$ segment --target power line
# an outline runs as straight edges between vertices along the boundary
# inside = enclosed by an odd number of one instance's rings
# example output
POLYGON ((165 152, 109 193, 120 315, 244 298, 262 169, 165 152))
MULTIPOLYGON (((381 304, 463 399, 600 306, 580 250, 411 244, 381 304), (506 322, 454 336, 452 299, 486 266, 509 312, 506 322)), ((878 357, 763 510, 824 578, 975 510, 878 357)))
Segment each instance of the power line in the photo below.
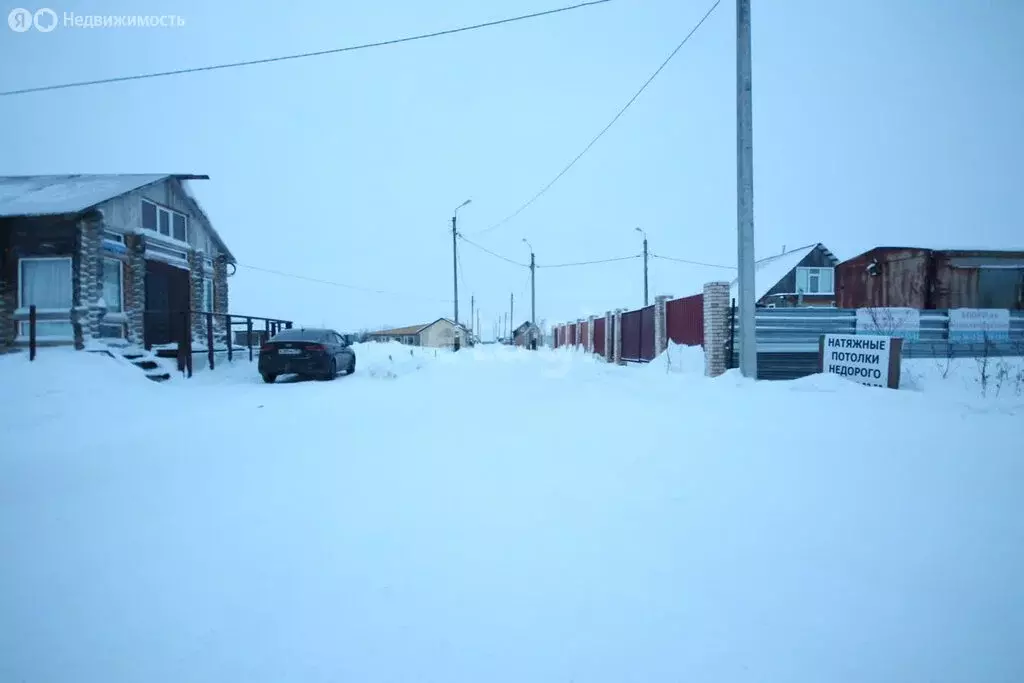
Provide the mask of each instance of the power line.
POLYGON ((578 262, 554 264, 545 265, 537 264, 535 268, 559 268, 581 266, 600 264, 642 258, 641 254, 597 260, 578 262))
POLYGON ((522 263, 501 255, 468 239, 459 232, 458 236, 462 241, 492 256, 514 265, 526 268, 530 267, 526 264, 522 263))
POLYGON ((606 132, 614 125, 675 56, 694 34, 717 7, 721 0, 716 0, 699 21, 639 89, 602 130, 588 143, 584 149, 545 186, 531 198, 510 215, 493 225, 483 230, 472 234, 482 235, 503 225, 517 216, 544 194, 581 159, 606 132))
POLYGON ((282 271, 254 266, 246 264, 238 263, 237 266, 251 270, 275 275, 283 277, 337 287, 356 291, 407 298, 412 298, 450 303, 450 300, 433 297, 427 297, 419 295, 408 294, 362 287, 345 283, 299 275, 282 271))
POLYGON ((613 0, 587 0, 573 5, 444 30, 387 40, 316 51, 266 58, 134 75, 74 82, 0 92, 0 96, 7 96, 54 90, 147 79, 272 63, 387 46, 428 39, 542 17, 606 3, 613 0))
POLYGON ((684 264, 702 266, 716 268, 736 270, 736 266, 727 266, 718 264, 714 264, 671 257, 663 256, 652 253, 648 255, 652 258, 676 262, 684 264))

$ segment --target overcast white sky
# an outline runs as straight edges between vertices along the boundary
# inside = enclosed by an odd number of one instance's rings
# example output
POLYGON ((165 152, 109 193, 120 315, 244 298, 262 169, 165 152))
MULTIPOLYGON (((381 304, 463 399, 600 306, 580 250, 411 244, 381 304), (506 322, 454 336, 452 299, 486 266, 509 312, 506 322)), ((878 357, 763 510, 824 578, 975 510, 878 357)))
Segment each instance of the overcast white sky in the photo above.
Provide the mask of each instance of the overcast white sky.
MULTIPOLYGON (((192 187, 242 265, 231 282, 232 311, 352 329, 424 322, 452 314, 451 210, 468 197, 474 201, 458 215, 467 236, 504 218, 553 178, 612 117, 708 9, 704 0, 619 0, 589 9, 412 44, 239 69, 0 98, 0 174, 180 172, 210 174, 192 187), (371 294, 257 272, 247 265, 395 292, 402 296, 371 294)), ((753 6, 755 217, 757 256, 820 241, 843 259, 877 245, 969 245, 999 248, 1024 243, 1019 204, 1024 146, 1024 4, 1018 0, 862 0, 852 3, 787 0, 753 6)), ((526 262, 528 237, 541 265, 639 254, 638 225, 647 230, 653 253, 735 266, 735 2, 725 0, 647 91, 573 169, 517 218, 478 239, 487 248, 526 262)), ((416 0, 253 2, 75 0, 49 5, 60 14, 177 14, 186 19, 184 28, 58 29, 49 34, 0 32, 0 90, 257 58, 392 38, 556 7, 567 0, 416 0)), ((642 263, 638 261, 538 271, 537 316, 552 322, 642 304, 642 263)), ((528 316, 528 272, 463 245, 460 313, 465 320, 475 293, 486 335, 515 292, 517 320, 528 316)), ((684 295, 732 272, 656 260, 651 262, 651 292, 684 295)))

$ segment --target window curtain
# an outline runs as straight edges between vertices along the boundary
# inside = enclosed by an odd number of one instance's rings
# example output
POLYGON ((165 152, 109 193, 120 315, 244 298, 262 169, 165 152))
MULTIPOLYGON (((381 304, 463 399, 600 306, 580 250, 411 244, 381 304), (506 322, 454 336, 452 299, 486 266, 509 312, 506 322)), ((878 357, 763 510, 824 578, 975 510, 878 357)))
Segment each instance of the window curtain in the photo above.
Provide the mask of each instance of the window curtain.
POLYGON ((21 305, 26 308, 33 304, 42 310, 70 310, 73 301, 72 288, 71 263, 70 259, 21 260, 21 261, 21 305))

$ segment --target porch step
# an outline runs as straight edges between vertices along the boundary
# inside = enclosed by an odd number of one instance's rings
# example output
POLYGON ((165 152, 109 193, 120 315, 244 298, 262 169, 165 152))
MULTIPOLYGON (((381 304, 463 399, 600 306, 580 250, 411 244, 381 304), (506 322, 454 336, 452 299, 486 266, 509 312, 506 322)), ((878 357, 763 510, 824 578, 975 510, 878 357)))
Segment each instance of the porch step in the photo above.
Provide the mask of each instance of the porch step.
POLYGON ((101 353, 115 359, 119 358, 127 361, 142 371, 148 380, 158 382, 163 382, 171 379, 172 375, 168 370, 166 363, 161 363, 159 355, 136 347, 129 347, 110 345, 103 345, 102 347, 89 349, 95 353, 101 353))

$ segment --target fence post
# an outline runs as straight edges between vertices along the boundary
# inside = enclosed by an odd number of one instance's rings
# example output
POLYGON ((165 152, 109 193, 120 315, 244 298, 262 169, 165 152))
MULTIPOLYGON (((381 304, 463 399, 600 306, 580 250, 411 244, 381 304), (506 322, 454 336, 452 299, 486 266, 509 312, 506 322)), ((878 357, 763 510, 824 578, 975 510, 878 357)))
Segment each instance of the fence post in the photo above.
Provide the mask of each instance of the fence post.
POLYGON ((206 313, 207 321, 207 335, 208 357, 209 366, 210 370, 213 370, 215 366, 214 353, 214 341, 213 318, 213 313, 206 313))
MULTIPOLYGON (((193 337, 190 329, 189 333, 186 337, 186 347, 187 351, 185 357, 187 377, 191 378, 193 374, 193 337)), ((191 316, 189 316, 190 324, 191 326, 191 316)))
POLYGON ((247 342, 249 357, 249 361, 252 362, 253 358, 252 338, 253 328, 253 322, 251 317, 247 317, 246 320, 247 338, 247 342))
POLYGON ((727 369, 732 369, 734 356, 735 334, 736 306, 735 297, 731 301, 729 316, 729 340, 727 364, 726 365, 727 369))
POLYGON ((30 305, 29 310, 29 360, 34 361, 36 356, 37 348, 36 333, 37 313, 37 309, 36 305, 30 305))
POLYGON ((655 345, 655 358, 659 356, 666 350, 668 341, 667 334, 667 301, 673 297, 670 295, 659 295, 655 297, 654 323, 655 345))
POLYGON ((187 348, 186 339, 190 333, 189 329, 188 320, 190 312, 186 310, 182 313, 184 325, 183 326, 183 334, 177 343, 177 371, 184 374, 186 366, 185 357, 187 348))
POLYGON ((614 354, 613 343, 613 331, 614 319, 611 311, 607 311, 604 315, 605 324, 604 329, 604 360, 607 362, 611 362, 614 354))
POLYGON ((592 315, 587 318, 587 330, 586 349, 588 353, 593 353, 595 348, 595 332, 594 328, 597 317, 592 315))
POLYGON ((225 314, 226 339, 227 345, 227 356, 229 363, 233 361, 232 319, 232 315, 225 314))
POLYGON ((724 373, 727 369, 726 358, 726 348, 729 332, 727 328, 730 310, 729 305, 730 286, 728 282, 719 281, 704 284, 703 292, 705 376, 715 377, 724 373))
POLYGON ((619 308, 614 310, 614 323, 613 346, 613 363, 619 365, 623 365, 622 354, 622 325, 621 325, 623 309, 619 308))

